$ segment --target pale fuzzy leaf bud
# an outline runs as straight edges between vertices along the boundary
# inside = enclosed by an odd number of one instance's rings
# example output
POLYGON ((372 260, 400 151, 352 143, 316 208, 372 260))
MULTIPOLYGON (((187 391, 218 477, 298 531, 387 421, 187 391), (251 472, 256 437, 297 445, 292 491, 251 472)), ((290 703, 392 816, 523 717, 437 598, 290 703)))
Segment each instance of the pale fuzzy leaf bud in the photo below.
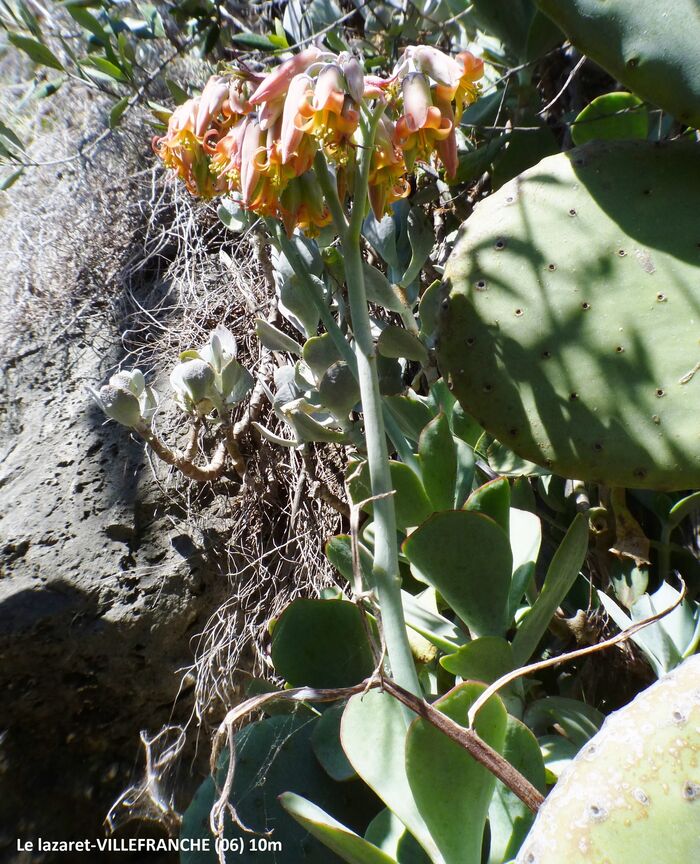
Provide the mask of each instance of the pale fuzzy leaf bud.
POLYGON ((130 390, 111 384, 101 386, 96 400, 104 412, 108 417, 125 426, 131 428, 138 426, 142 421, 140 404, 138 399, 130 390))
POLYGON ((191 359, 178 364, 170 374, 170 383, 176 395, 176 400, 184 410, 190 413, 196 413, 202 416, 210 412, 219 400, 215 387, 215 371, 206 361, 199 359, 191 359))

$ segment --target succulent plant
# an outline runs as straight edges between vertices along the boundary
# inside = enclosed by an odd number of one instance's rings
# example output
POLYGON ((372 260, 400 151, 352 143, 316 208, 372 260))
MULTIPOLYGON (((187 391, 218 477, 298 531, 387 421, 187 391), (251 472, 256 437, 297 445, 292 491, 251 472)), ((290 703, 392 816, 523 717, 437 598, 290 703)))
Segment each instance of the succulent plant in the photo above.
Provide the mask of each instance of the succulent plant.
POLYGON ((228 408, 240 401, 249 391, 253 385, 253 377, 236 359, 237 349, 236 340, 228 329, 222 325, 218 325, 211 334, 206 344, 198 349, 187 350, 180 355, 180 361, 171 372, 170 383, 175 393, 176 402, 188 413, 203 416, 215 409, 220 418, 225 416, 228 408))
POLYGON ((223 413, 223 407, 215 386, 215 371, 210 364, 201 359, 194 358, 185 360, 175 366, 170 375, 170 383, 175 393, 176 402, 188 413, 195 413, 201 416, 209 413, 215 407, 219 408, 219 413, 223 413))
POLYGON ((700 861, 700 766, 697 759, 700 748, 700 657, 696 654, 641 694, 625 708, 612 714, 563 774, 538 813, 535 823, 516 859, 516 864, 594 864, 635 864, 644 860, 661 864, 700 861))
POLYGON ((157 398, 155 393, 146 383, 143 373, 138 369, 120 371, 111 376, 107 384, 102 386, 98 391, 91 387, 87 388, 89 394, 107 417, 129 428, 134 428, 151 419, 157 406, 157 398))
POLYGON ((691 141, 666 143, 634 142, 596 142, 543 160, 479 204, 467 223, 446 267, 438 338, 440 364, 462 406, 491 433, 520 456, 563 475, 612 485, 673 490, 700 486, 699 434, 700 422, 700 347, 698 342, 700 257, 696 202, 700 199, 700 147, 691 141))
POLYGON ((683 122, 700 127, 700 19, 696 0, 675 0, 671 3, 661 4, 656 0, 536 0, 539 7, 560 27, 579 50, 598 63, 620 81, 640 96, 660 106, 683 122))

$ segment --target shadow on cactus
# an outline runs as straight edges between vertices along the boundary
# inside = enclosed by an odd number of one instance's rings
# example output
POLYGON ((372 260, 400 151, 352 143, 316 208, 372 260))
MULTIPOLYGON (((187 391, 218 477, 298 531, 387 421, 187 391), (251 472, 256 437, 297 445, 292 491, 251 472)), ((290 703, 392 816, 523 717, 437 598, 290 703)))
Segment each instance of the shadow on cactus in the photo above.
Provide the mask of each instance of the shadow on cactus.
POLYGON ((482 202, 466 225, 445 272, 446 297, 439 332, 439 361, 463 406, 490 432, 520 456, 560 474, 611 485, 673 490, 700 486, 697 431, 700 424, 700 349, 698 343, 700 257, 696 212, 700 189, 700 149, 695 143, 598 142, 545 160, 482 202))

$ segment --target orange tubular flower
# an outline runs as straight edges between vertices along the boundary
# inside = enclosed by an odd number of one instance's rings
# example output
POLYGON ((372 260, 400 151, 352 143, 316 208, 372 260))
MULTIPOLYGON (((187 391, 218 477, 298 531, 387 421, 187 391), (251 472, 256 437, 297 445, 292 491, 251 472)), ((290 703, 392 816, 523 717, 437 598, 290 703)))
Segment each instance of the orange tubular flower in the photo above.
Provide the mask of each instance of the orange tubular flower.
MULTIPOLYGON (((263 130, 258 119, 248 116, 243 122, 243 132, 236 127, 230 148, 232 156, 231 161, 233 168, 227 175, 235 180, 236 168, 240 164, 238 173, 239 179, 238 188, 240 189, 243 206, 259 215, 272 216, 280 215, 280 196, 295 175, 295 168, 293 163, 285 165, 282 159, 279 136, 281 119, 271 129, 263 130)), ((216 169, 220 171, 220 164, 226 170, 224 163, 227 147, 222 147, 221 163, 216 163, 216 169)))
POLYGON ((451 117, 444 114, 437 105, 433 104, 429 83, 425 75, 416 72, 407 74, 402 83, 404 102, 404 115, 400 117, 396 124, 396 142, 403 151, 408 170, 412 170, 416 160, 427 162, 436 148, 437 144, 455 133, 451 117))
POLYGON ((212 121, 220 113, 225 100, 229 98, 229 84, 219 76, 211 76, 205 86, 199 99, 199 105, 194 130, 195 134, 199 139, 203 139, 212 121))
POLYGON ((292 80, 296 75, 306 71, 309 66, 316 62, 323 53, 317 46, 310 46, 298 54, 284 62, 264 78, 249 100, 251 105, 256 105, 282 98, 285 96, 292 80))
POLYGON ((216 144, 210 165, 211 169, 220 179, 220 185, 230 191, 241 191, 242 145, 249 119, 245 117, 229 130, 216 144))
POLYGON ((249 100, 250 88, 252 85, 250 81, 239 75, 233 78, 229 85, 229 92, 228 99, 223 108, 224 114, 243 116, 251 112, 252 108, 249 100))
POLYGON ((332 218, 329 210, 325 203, 317 182, 312 172, 307 172, 290 181, 280 198, 279 207, 281 217, 288 235, 292 234, 295 228, 300 228, 310 237, 316 236, 321 228, 329 224, 332 218))
POLYGON ((478 96, 479 86, 475 83, 483 76, 484 62, 469 52, 463 52, 453 58, 434 48, 427 46, 412 48, 410 55, 417 69, 426 74, 436 82, 436 91, 440 99, 446 102, 456 102, 455 122, 459 123, 464 106, 473 103, 478 96))
POLYGON ((296 121, 297 129, 316 138, 323 147, 328 158, 342 165, 347 162, 347 143, 359 125, 359 112, 356 103, 347 92, 347 85, 340 67, 335 64, 328 64, 320 72, 313 91, 307 90, 305 99, 300 106, 296 121))
POLYGON ((373 99, 379 99, 384 100, 386 97, 386 92, 390 85, 394 84, 395 78, 384 79, 375 75, 364 75, 364 89, 363 94, 364 98, 373 99))
MULTIPOLYGON (((308 138, 297 122, 300 109, 307 99, 307 94, 312 90, 313 84, 312 80, 307 74, 303 73, 294 77, 290 83, 282 115, 281 138, 281 149, 283 161, 288 162, 296 155, 304 138, 308 138)), ((296 172, 298 174, 304 173, 308 166, 296 172)))
POLYGON ((409 194, 410 186, 406 177, 406 166, 402 153, 394 144, 395 132, 394 126, 388 118, 382 116, 378 124, 370 167, 368 195, 375 219, 381 220, 391 204, 409 194))
POLYGON ((455 127, 455 116, 451 101, 442 99, 436 89, 433 95, 433 101, 436 108, 440 111, 442 116, 450 120, 452 124, 451 132, 444 138, 435 142, 436 151, 440 159, 446 170, 446 175, 450 178, 454 178, 458 168, 458 151, 455 127))
POLYGON ((169 119, 167 133, 163 136, 154 138, 152 143, 153 149, 157 156, 183 180, 188 190, 194 195, 209 197, 216 193, 215 181, 209 171, 209 162, 202 142, 195 132, 195 127, 200 109, 200 98, 189 100, 177 107, 169 119))

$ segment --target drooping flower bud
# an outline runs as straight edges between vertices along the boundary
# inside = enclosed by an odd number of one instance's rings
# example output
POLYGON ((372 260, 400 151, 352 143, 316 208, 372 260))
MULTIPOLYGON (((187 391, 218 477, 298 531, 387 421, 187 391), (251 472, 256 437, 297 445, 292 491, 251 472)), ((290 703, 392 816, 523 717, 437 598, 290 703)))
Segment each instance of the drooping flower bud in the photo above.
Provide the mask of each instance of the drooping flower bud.
POLYGON ((445 86, 456 89, 463 73, 462 66, 454 58, 431 46, 418 46, 413 48, 411 56, 417 70, 424 73, 436 82, 445 86))
POLYGON ((298 74, 305 71, 324 53, 317 46, 309 46, 298 54, 283 63, 268 74, 257 88, 249 100, 252 105, 258 105, 285 95, 292 79, 298 74))
POLYGON ((415 72, 407 74, 403 81, 402 86, 404 98, 404 115, 400 117, 395 126, 395 140, 403 152, 408 170, 412 170, 416 160, 427 162, 435 151, 437 143, 443 141, 454 133, 453 113, 450 101, 445 103, 442 110, 438 105, 434 104, 428 80, 424 74, 415 72))
POLYGON ((241 193, 244 206, 250 206, 260 174, 256 164, 257 155, 261 145, 261 132, 260 125, 256 118, 250 118, 246 126, 243 138, 241 152, 241 193))
POLYGON ((345 52, 339 56, 339 64, 346 81, 347 91, 354 101, 359 104, 363 98, 365 86, 364 74, 362 66, 356 58, 351 54, 345 52))
POLYGON ((320 72, 316 81, 312 103, 313 111, 320 111, 329 110, 336 114, 341 113, 346 93, 346 82, 341 69, 337 64, 327 64, 320 72))
POLYGON ((298 126, 296 122, 300 107, 304 101, 306 95, 313 87, 312 79, 307 74, 303 73, 294 77, 290 84, 283 110, 280 146, 281 144, 281 154, 283 163, 287 163, 296 151, 305 133, 298 126))
POLYGON ((424 74, 416 72, 408 74, 403 80, 402 87, 404 106, 405 126, 409 132, 415 132, 425 126, 429 109, 432 104, 429 82, 424 74))
POLYGON ((218 115, 224 102, 229 96, 229 84, 224 78, 215 75, 209 78, 200 97, 194 132, 198 138, 202 139, 207 131, 211 121, 218 115))
POLYGON ((405 176, 407 169, 402 152, 395 144, 396 133, 393 123, 384 115, 380 118, 377 128, 368 181, 368 193, 370 204, 376 219, 380 221, 390 204, 410 194, 410 186, 405 176))

